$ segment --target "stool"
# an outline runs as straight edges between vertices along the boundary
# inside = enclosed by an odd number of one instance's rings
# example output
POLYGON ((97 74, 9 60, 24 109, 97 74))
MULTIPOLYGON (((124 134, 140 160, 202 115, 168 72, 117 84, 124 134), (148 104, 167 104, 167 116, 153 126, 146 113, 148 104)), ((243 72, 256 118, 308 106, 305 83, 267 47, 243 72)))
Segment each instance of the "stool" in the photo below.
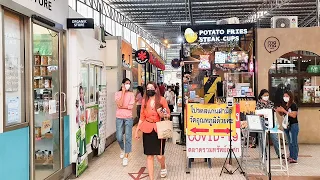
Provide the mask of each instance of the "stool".
MULTIPOLYGON (((279 171, 286 172, 289 177, 288 165, 287 158, 286 146, 285 143, 285 139, 283 131, 279 130, 275 130, 271 129, 270 132, 270 134, 277 134, 279 144, 279 148, 280 160, 279 164, 273 165, 271 165, 271 171, 279 171), (284 166, 283 163, 283 162, 281 150, 281 141, 284 148, 285 164, 284 166), (280 136, 281 138, 282 136, 282 142, 281 140, 280 136), (272 168, 275 167, 277 168, 272 168)), ((267 129, 265 132, 264 144, 266 148, 266 139, 268 131, 267 129)), ((263 157, 265 157, 266 152, 265 151, 265 147, 264 150, 263 157)), ((269 163, 266 163, 268 171, 269 166, 267 164, 269 163)), ((268 157, 270 157, 270 154, 268 154, 268 157)), ((264 159, 266 158, 262 158, 264 159)))
MULTIPOLYGON (((264 170, 265 172, 265 166, 263 160, 261 159, 263 152, 261 152, 261 148, 259 147, 258 146, 259 152, 259 159, 258 163, 257 161, 250 160, 252 161, 248 163, 248 157, 250 157, 248 154, 249 145, 250 137, 250 133, 258 133, 258 138, 262 138, 263 136, 263 131, 254 131, 246 129, 242 129, 243 136, 244 138, 242 143, 241 160, 241 166, 244 162, 244 168, 247 167, 259 167, 259 168, 264 170), (253 163, 254 162, 256 163, 253 163)), ((257 140, 260 142, 262 141, 257 140)))

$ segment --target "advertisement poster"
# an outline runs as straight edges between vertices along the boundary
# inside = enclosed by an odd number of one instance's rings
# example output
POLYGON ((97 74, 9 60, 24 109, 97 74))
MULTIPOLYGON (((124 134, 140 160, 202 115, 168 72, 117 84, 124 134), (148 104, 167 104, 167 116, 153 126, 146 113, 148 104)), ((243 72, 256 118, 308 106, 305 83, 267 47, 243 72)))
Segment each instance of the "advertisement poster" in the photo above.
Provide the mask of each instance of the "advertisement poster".
POLYGON ((77 132, 76 133, 77 155, 76 166, 76 178, 80 175, 85 171, 88 166, 88 158, 86 146, 86 115, 85 108, 84 95, 84 91, 82 86, 80 86, 79 89, 79 94, 80 98, 76 102, 76 109, 77 113, 76 117, 76 121, 78 128, 77 132))
POLYGON ((99 134, 99 139, 100 139, 98 147, 98 155, 100 155, 105 151, 106 143, 106 128, 107 110, 107 90, 106 86, 100 86, 99 97, 99 119, 98 117, 99 124, 98 128, 99 134))
POLYGON ((240 108, 240 119, 241 121, 245 121, 246 119, 246 115, 254 115, 255 113, 256 105, 256 101, 252 100, 248 101, 241 101, 239 102, 240 108))
MULTIPOLYGON (((229 132, 227 127, 226 129, 218 131, 221 133, 209 133, 208 131, 206 135, 203 131, 202 135, 187 135, 186 144, 187 158, 226 158, 229 148, 230 141, 229 132), (224 134, 220 134, 223 132, 224 134)), ((234 128, 232 127, 233 132, 231 137, 232 141, 232 147, 237 157, 241 157, 241 141, 240 122, 240 118, 239 114, 240 110, 240 106, 236 105, 233 109, 234 112, 232 117, 234 124, 234 128)), ((216 107, 213 109, 221 109, 221 111, 226 108, 226 104, 217 105, 213 104, 216 107)), ((191 130, 188 123, 187 128, 187 134, 191 130)), ((226 126, 224 124, 216 126, 217 127, 222 126, 222 127, 226 126)), ((212 105, 206 104, 205 106, 212 106, 212 105)), ((195 114, 187 115, 189 117, 195 114)), ((212 117, 217 116, 215 115, 211 115, 212 117)), ((192 125, 191 128, 195 128, 192 125)), ((199 131, 200 127, 198 130, 199 131)))
POLYGON ((94 150, 98 148, 98 116, 99 106, 97 105, 96 105, 86 108, 86 117, 87 123, 85 128, 86 144, 87 153, 89 154, 90 153, 94 150))
POLYGON ((19 110, 20 101, 19 97, 7 97, 6 102, 7 100, 7 125, 9 125, 14 124, 19 122, 20 118, 20 108, 19 110))

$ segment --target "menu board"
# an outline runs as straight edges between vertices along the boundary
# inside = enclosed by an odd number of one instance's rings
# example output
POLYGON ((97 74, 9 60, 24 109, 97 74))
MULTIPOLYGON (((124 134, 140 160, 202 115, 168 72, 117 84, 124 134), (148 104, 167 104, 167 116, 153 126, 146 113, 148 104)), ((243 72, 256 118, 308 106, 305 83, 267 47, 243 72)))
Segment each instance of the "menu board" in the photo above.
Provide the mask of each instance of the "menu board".
POLYGON ((99 97, 98 104, 99 102, 99 115, 98 122, 99 120, 98 127, 99 139, 100 139, 98 147, 98 155, 100 155, 105 151, 106 143, 106 128, 107 110, 107 90, 106 86, 100 86, 99 97))
POLYGON ((243 51, 232 51, 230 52, 215 52, 215 63, 218 64, 227 64, 244 63, 248 63, 248 58, 249 58, 247 53, 243 51))

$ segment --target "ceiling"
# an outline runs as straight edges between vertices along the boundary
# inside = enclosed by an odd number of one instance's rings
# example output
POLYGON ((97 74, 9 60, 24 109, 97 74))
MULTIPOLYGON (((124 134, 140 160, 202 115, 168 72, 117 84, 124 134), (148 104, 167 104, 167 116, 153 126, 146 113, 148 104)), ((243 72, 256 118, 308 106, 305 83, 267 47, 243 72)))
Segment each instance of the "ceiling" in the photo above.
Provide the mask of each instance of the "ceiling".
POLYGON ((298 16, 299 26, 314 26, 316 23, 316 0, 109 0, 109 3, 141 27, 153 35, 161 40, 168 39, 169 43, 175 44, 180 34, 180 25, 187 25, 186 22, 194 22, 194 24, 213 23, 218 20, 231 17, 238 17, 242 23, 257 12, 268 12, 257 20, 257 26, 262 27, 260 28, 270 27, 270 19, 274 16, 298 16))

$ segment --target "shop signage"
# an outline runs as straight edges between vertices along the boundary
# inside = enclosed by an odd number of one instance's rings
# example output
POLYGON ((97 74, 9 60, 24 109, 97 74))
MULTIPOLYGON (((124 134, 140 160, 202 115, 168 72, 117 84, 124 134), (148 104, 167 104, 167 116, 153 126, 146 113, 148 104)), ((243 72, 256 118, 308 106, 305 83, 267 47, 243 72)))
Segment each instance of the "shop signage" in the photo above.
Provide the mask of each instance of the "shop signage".
POLYGON ((94 19, 92 18, 68 18, 67 21, 67 28, 70 29, 94 29, 94 19))
POLYGON ((41 16, 60 24, 66 27, 66 21, 64 21, 68 18, 69 14, 69 8, 68 1, 66 0, 11 0, 22 6, 33 11, 34 12, 33 14, 41 15, 41 16))
POLYGON ((307 72, 310 73, 320 73, 320 65, 309 65, 307 68, 307 72))
POLYGON ((264 45, 265 48, 268 53, 269 51, 270 55, 271 53, 277 51, 279 49, 280 45, 280 40, 279 42, 278 38, 272 36, 270 37, 269 37, 265 40, 264 45))
MULTIPOLYGON (((228 136, 215 134, 216 135, 209 135, 187 135, 186 145, 187 155, 188 158, 224 158, 227 156, 229 148, 230 138, 228 134, 228 136)), ((241 141, 240 120, 239 113, 240 109, 240 105, 236 105, 234 110, 236 115, 232 118, 236 125, 234 129, 234 133, 231 138, 232 142, 232 147, 237 157, 241 157, 241 141)), ((222 111, 226 109, 227 105, 225 104, 218 105, 214 104, 202 104, 202 110, 204 106, 212 107, 216 110, 222 111)), ((187 134, 190 130, 190 125, 188 121, 187 128, 187 134)))
POLYGON ((145 50, 141 49, 137 51, 136 50, 135 56, 135 60, 140 64, 144 64, 148 62, 150 57, 149 53, 145 50))
POLYGON ((165 70, 165 65, 161 63, 161 61, 154 57, 153 57, 152 53, 148 54, 150 55, 149 63, 153 65, 159 69, 164 70, 165 70))
POLYGON ((198 41, 198 43, 202 44, 206 44, 216 42, 238 42, 242 36, 243 36, 249 33, 250 29, 254 26, 250 24, 242 25, 235 24, 233 25, 209 25, 187 26, 182 26, 182 32, 184 36, 187 43, 193 43, 198 41))
MULTIPOLYGON (((236 126, 236 112, 236 107, 228 108, 226 104, 193 104, 191 103, 187 105, 187 123, 188 131, 187 135, 211 135, 228 136, 230 132, 230 124, 231 122, 231 129, 235 130, 236 126), (231 110, 231 119, 229 113, 231 110)), ((235 131, 231 131, 232 136, 236 135, 235 131)))

